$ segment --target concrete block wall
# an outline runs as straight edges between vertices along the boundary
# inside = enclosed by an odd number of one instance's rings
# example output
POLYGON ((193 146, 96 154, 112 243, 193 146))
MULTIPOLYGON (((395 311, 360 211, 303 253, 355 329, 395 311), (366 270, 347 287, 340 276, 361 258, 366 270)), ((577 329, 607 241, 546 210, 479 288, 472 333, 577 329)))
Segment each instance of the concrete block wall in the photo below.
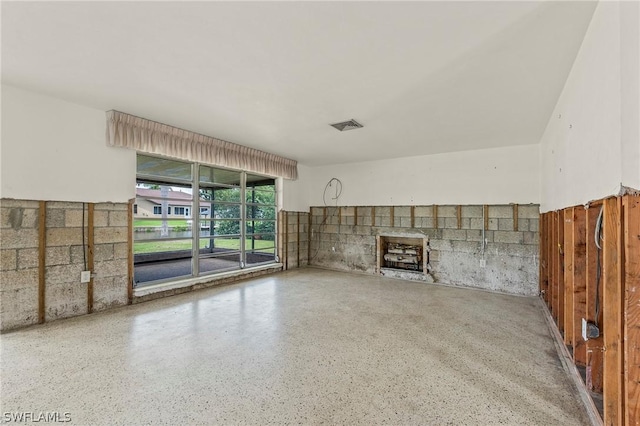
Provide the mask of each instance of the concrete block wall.
MULTIPOLYGON (((4 331, 38 323, 38 292, 40 267, 44 268, 45 285, 44 310, 44 320, 49 321, 88 313, 88 284, 79 282, 81 271, 85 270, 90 248, 86 246, 88 237, 88 212, 85 204, 77 202, 45 202, 45 249, 44 265, 39 265, 39 250, 42 243, 39 236, 40 201, 5 199, 0 201, 1 233, 0 238, 2 258, 0 289, 0 330, 4 331), (85 245, 83 250, 83 227, 85 245)), ((93 312, 128 304, 128 203, 100 203, 94 205, 93 286, 93 312)))
POLYGON ((309 216, 309 212, 282 211, 279 233, 280 245, 280 260, 284 265, 284 269, 289 269, 306 266, 308 263, 308 257, 309 249, 308 242, 309 216))
POLYGON ((421 231, 430 237, 432 274, 437 282, 455 285, 474 287, 514 294, 533 295, 538 293, 538 227, 539 205, 519 205, 517 209, 517 228, 514 228, 514 205, 488 205, 488 220, 484 235, 487 244, 482 248, 482 232, 485 222, 483 218, 483 205, 469 205, 460 207, 460 223, 458 223, 458 206, 437 206, 437 227, 433 206, 413 206, 413 227, 410 206, 340 207, 311 207, 311 247, 310 264, 340 270, 376 273, 376 235, 381 233, 421 231), (353 218, 357 209, 357 219, 353 218))
POLYGON ((1 260, 0 269, 0 330, 9 329, 38 323, 38 278, 39 274, 38 263, 39 241, 39 203, 35 201, 2 200, 0 207, 0 256, 1 260))

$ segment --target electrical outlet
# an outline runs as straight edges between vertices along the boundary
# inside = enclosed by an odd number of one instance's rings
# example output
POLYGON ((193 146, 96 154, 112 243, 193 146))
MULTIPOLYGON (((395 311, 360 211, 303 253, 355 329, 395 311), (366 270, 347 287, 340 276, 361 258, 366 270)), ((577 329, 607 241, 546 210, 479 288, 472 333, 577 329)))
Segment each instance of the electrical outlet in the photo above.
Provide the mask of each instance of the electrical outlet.
POLYGON ((480 266, 481 268, 485 268, 486 266, 486 259, 480 259, 480 266))
POLYGON ((81 274, 81 283, 86 283, 90 282, 91 278, 91 271, 82 271, 81 274))

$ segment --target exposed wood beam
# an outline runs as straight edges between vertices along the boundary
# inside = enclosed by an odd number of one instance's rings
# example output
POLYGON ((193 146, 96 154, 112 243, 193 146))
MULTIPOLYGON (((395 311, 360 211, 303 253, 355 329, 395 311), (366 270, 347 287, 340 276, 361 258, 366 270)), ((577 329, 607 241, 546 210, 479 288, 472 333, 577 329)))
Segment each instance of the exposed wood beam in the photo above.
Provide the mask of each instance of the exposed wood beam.
POLYGON ((46 201, 40 201, 39 204, 38 229, 39 238, 38 253, 38 323, 43 324, 45 321, 45 301, 46 293, 45 289, 46 283, 46 201))
MULTIPOLYGON (((597 264, 600 254, 595 244, 594 236, 598 214, 599 214, 601 204, 592 203, 587 210, 586 233, 586 269, 587 291, 587 320, 597 323, 601 328, 602 324, 602 309, 600 309, 600 313, 596 316, 596 299, 601 307, 602 305, 602 286, 601 279, 597 277, 597 264), (597 287, 597 280, 599 283, 597 287)), ((587 352, 586 381, 587 389, 598 393, 602 393, 603 387, 603 353, 604 345, 602 337, 587 340, 587 352)))
MULTIPOLYGON (((602 325, 604 344, 603 394, 604 410, 604 421, 606 425, 623 425, 624 421, 623 364, 623 295, 622 291, 623 269, 622 219, 621 210, 621 198, 608 198, 604 202, 602 253, 603 257, 602 272, 603 298, 603 320, 602 325)), ((639 403, 636 399, 635 404, 639 403)))
POLYGON ((564 217, 564 265, 565 269, 564 274, 564 329, 564 343, 572 346, 573 352, 574 338, 574 296, 574 284, 573 280, 574 260, 573 256, 575 251, 574 246, 573 222, 574 208, 568 208, 563 211, 564 217))
MULTIPOLYGON (((87 237, 87 270, 90 271, 91 277, 87 285, 87 309, 88 313, 93 313, 94 293, 94 253, 95 249, 94 238, 94 211, 95 207, 94 203, 88 203, 87 237)), ((82 244, 85 244, 84 240, 82 244)))
POLYGON ((640 293, 640 196, 627 195, 623 198, 624 228, 624 253, 625 257, 624 270, 624 322, 625 326, 624 333, 624 364, 625 422, 627 426, 640 424, 640 293))
POLYGON ((586 347, 586 343, 582 337, 582 319, 587 317, 587 295, 586 272, 586 210, 580 206, 573 208, 573 261, 574 311, 574 331, 573 348, 574 362, 580 366, 586 366, 587 358, 586 347))

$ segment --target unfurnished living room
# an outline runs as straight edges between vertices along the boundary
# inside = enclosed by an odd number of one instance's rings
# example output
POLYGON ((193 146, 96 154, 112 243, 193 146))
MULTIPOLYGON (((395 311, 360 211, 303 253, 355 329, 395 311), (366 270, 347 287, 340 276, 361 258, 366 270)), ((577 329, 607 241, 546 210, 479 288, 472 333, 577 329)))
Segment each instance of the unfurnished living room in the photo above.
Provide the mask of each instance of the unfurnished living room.
POLYGON ((640 3, 636 1, 551 1, 537 1, 127 2, 1 1, 0 297, 0 424, 152 425, 374 424, 403 425, 640 425, 640 3))

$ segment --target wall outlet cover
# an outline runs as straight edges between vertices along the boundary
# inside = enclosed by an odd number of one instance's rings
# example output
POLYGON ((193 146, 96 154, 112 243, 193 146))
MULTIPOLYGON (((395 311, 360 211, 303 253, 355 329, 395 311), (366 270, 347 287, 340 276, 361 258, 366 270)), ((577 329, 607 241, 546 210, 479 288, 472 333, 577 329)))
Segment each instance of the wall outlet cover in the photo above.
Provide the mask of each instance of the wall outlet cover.
POLYGON ((90 282, 91 278, 91 271, 82 271, 81 274, 81 283, 86 283, 90 282))

